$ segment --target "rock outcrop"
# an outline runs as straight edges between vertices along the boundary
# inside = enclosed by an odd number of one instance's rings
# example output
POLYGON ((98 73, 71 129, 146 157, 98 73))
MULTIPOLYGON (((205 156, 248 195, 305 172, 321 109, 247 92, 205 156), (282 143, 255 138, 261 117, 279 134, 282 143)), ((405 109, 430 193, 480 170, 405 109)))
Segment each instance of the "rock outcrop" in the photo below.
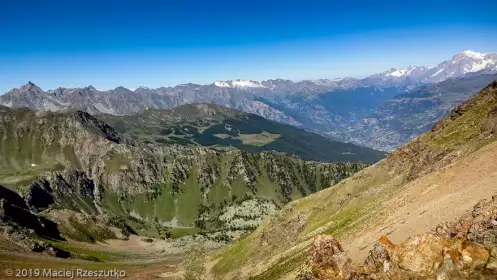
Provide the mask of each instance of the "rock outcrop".
POLYGON ((472 209, 456 221, 441 224, 432 232, 411 237, 401 244, 395 245, 386 236, 382 236, 362 265, 354 266, 337 240, 330 236, 322 235, 316 237, 309 253, 307 262, 298 275, 297 280, 318 280, 399 279, 434 279, 438 280, 467 279, 497 279, 497 195, 490 200, 482 200, 472 209))

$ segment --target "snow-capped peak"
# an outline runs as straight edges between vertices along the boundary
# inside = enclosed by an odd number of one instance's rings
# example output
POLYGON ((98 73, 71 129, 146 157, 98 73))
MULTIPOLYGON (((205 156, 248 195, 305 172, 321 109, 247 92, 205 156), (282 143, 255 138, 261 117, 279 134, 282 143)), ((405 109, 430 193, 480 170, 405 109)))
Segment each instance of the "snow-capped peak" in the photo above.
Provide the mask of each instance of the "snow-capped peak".
POLYGON ((400 77, 407 77, 413 74, 416 72, 422 71, 426 69, 426 67, 422 66, 421 67, 412 65, 409 66, 409 67, 401 69, 398 69, 392 68, 383 73, 385 76, 400 77))
POLYGON ((217 81, 213 84, 216 86, 221 87, 230 87, 249 88, 260 88, 264 87, 260 82, 248 80, 242 80, 238 79, 234 81, 217 81))
POLYGON ((387 73, 386 76, 389 76, 400 77, 405 75, 407 69, 392 69, 394 68, 390 69, 387 73))
POLYGON ((246 80, 242 80, 238 79, 237 80, 232 82, 233 86, 238 87, 262 87, 264 86, 260 83, 255 81, 246 80))
POLYGON ((216 81, 214 84, 215 86, 220 87, 232 87, 226 82, 220 81, 216 81))
POLYGON ((461 51, 460 55, 464 55, 464 56, 473 58, 478 59, 483 59, 485 54, 484 53, 480 53, 469 50, 466 50, 462 52, 461 51))

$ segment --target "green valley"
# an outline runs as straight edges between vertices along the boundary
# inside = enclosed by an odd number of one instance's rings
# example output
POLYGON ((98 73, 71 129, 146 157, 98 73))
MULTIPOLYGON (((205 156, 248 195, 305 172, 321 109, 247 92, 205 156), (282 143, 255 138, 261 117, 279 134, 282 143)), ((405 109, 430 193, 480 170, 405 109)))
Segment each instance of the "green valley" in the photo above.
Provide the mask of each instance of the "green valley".
POLYGON ((235 148, 248 152, 276 151, 297 156, 305 160, 310 160, 326 162, 358 162, 373 163, 383 158, 387 154, 352 144, 334 141, 318 134, 301 129, 292 126, 271 121, 257 115, 243 112, 215 104, 187 104, 168 110, 150 109, 133 116, 124 116, 102 115, 101 117, 118 131, 136 140, 157 144, 177 144, 209 147, 220 150, 235 148))

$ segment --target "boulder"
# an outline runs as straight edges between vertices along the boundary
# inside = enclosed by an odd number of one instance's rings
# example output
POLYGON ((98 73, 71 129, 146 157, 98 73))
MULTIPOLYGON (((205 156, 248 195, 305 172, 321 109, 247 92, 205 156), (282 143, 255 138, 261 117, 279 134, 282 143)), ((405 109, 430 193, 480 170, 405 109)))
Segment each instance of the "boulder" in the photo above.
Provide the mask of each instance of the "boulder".
POLYGON ((393 261, 399 268, 419 274, 422 276, 427 275, 433 275, 437 271, 444 261, 443 255, 444 245, 444 240, 440 237, 430 234, 425 234, 411 237, 406 241, 394 247, 387 248, 393 261))
POLYGON ((352 261, 346 254, 337 240, 331 236, 324 235, 320 235, 315 238, 309 254, 309 260, 313 276, 319 279, 332 279, 334 280, 349 279, 352 273, 352 261))

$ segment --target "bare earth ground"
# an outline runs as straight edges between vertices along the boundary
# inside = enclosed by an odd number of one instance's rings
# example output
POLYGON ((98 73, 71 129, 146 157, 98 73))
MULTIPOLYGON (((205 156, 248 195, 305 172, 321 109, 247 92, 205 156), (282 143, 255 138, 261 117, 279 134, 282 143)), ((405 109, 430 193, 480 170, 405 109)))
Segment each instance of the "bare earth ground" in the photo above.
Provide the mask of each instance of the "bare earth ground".
POLYGON ((488 199, 497 194, 497 141, 436 172, 427 175, 405 185, 398 194, 389 200, 385 201, 376 214, 378 218, 365 228, 342 241, 349 254, 354 261, 363 261, 368 252, 381 235, 386 235, 395 243, 400 243, 410 236, 423 233, 431 230, 441 223, 459 218, 464 212, 470 210, 480 199, 488 199))
MULTIPOLYGON (((147 242, 143 240, 144 236, 137 236, 131 235, 129 240, 118 240, 120 239, 107 240, 103 243, 92 244, 79 242, 67 242, 67 244, 74 248, 80 248, 112 255, 116 253, 120 260, 101 262, 94 262, 75 259, 62 259, 40 254, 27 252, 21 253, 19 248, 9 246, 9 242, 4 242, 0 240, 1 247, 0 254, 0 279, 21 279, 18 277, 7 277, 5 273, 6 269, 53 269, 59 270, 64 269, 110 270, 109 269, 125 270, 126 274, 126 279, 158 279, 173 280, 182 279, 183 270, 180 265, 183 257, 187 252, 192 243, 189 237, 176 240, 164 240, 156 239, 152 242, 147 242)), ((207 242, 203 243, 207 250, 215 250, 219 244, 207 242)), ((108 278, 91 277, 91 279, 106 279, 108 278)), ((37 279, 49 279, 51 278, 35 277, 37 279)))
MULTIPOLYGON (((172 276, 175 272, 179 263, 178 259, 157 260, 153 262, 143 265, 116 263, 100 263, 88 262, 72 259, 59 259, 36 254, 26 254, 4 253, 0 253, 0 279, 25 279, 29 278, 38 279, 56 279, 47 277, 7 277, 7 268, 16 273, 16 269, 36 269, 71 270, 75 269, 94 270, 111 270, 113 269, 125 271, 126 276, 125 279, 163 279, 172 280, 178 278, 170 277, 163 277, 164 273, 168 273, 172 276)), ((100 277, 89 277, 89 279, 109 279, 100 277)), ((67 279, 62 277, 57 277, 57 279, 67 279)), ((124 279, 122 278, 113 278, 116 279, 124 279)))

